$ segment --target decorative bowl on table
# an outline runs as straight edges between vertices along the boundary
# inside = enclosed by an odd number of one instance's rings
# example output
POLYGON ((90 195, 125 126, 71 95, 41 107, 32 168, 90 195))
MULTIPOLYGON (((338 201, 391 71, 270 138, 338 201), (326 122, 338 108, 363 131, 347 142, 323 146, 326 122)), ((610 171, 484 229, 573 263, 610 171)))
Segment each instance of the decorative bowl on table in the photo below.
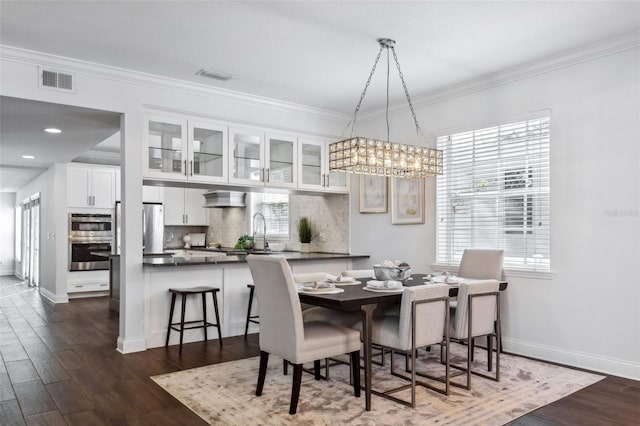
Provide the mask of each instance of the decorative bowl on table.
POLYGON ((402 281, 408 279, 410 276, 412 271, 410 266, 393 266, 373 265, 374 273, 376 280, 384 281, 389 280, 402 281))

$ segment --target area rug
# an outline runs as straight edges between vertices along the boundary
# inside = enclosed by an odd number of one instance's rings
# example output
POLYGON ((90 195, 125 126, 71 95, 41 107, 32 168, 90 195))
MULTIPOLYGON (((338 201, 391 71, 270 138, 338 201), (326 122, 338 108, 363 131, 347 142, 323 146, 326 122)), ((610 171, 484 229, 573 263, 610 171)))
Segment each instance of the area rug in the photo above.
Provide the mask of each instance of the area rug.
MULTIPOLYGON (((349 365, 339 365, 331 367, 329 380, 316 381, 311 374, 303 374, 297 415, 288 415, 291 391, 291 369, 288 376, 283 376, 281 359, 271 355, 262 397, 255 397, 259 361, 258 357, 197 368, 153 377, 154 381, 207 422, 216 425, 466 425, 502 425, 540 407, 555 401, 604 378, 605 377, 514 356, 503 354, 500 361, 501 382, 497 382, 473 376, 471 391, 452 386, 449 397, 417 386, 415 410, 372 394, 372 412, 364 410, 364 391, 360 398, 355 398, 349 382, 349 365)), ((389 375, 389 354, 385 367, 374 365, 373 384, 376 389, 383 390, 407 383, 389 375)), ((444 372, 443 366, 436 362, 439 353, 429 353, 420 350, 418 371, 444 372)), ((486 351, 476 349, 474 368, 486 369, 486 351)), ((404 368, 404 359, 396 355, 396 370, 404 368)), ((393 394, 409 400, 410 390, 393 394)), ((462 354, 467 348, 454 346, 453 353, 462 354)), ((452 361, 462 363, 462 359, 454 354, 452 361)), ((464 376, 453 378, 458 382, 464 381, 464 376)))

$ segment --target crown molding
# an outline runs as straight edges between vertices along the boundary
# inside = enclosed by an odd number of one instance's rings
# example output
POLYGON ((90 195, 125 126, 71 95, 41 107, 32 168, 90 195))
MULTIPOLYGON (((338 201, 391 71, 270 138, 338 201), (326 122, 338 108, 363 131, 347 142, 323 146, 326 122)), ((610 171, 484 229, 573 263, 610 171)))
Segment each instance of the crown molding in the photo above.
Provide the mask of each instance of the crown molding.
POLYGON ((348 119, 348 115, 319 108, 246 93, 189 82, 182 80, 121 68, 108 65, 55 55, 0 44, 0 59, 20 63, 69 71, 73 73, 159 89, 170 90, 191 95, 206 96, 221 102, 234 102, 260 108, 266 108, 280 112, 308 114, 321 117, 329 122, 343 123, 348 119))
MULTIPOLYGON (((564 52, 559 54, 547 57, 459 83, 424 93, 412 99, 414 109, 441 102, 498 86, 509 84, 513 82, 529 78, 579 64, 640 47, 640 31, 636 31, 564 52)), ((375 120, 385 113, 385 107, 380 107, 366 112, 358 118, 364 122, 375 120)), ((409 109, 405 101, 389 106, 389 113, 403 113, 409 109)))

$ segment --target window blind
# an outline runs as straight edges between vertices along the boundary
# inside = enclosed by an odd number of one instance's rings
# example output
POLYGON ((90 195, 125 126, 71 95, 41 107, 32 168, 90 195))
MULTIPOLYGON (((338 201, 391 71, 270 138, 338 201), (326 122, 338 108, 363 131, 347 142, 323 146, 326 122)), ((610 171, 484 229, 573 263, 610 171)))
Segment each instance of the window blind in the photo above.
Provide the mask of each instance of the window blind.
MULTIPOLYGON (((257 212, 261 213, 265 218, 268 238, 285 239, 289 238, 289 194, 263 193, 251 193, 252 216, 257 212)), ((259 228, 260 234, 263 230, 259 228)), ((262 226, 260 220, 259 226, 262 226)))
POLYGON ((437 219, 436 234, 437 263, 458 265, 465 248, 500 248, 505 250, 504 268, 548 271, 550 267, 550 186, 549 165, 550 117, 539 118, 442 136, 437 138, 437 147, 443 151, 445 162, 444 175, 437 177, 436 210, 437 219))

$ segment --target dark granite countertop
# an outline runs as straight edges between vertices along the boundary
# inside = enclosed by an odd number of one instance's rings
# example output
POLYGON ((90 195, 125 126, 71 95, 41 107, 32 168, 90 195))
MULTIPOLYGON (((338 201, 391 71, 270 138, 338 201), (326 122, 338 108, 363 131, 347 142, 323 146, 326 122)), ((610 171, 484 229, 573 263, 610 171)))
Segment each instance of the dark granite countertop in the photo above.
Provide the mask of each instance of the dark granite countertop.
MULTIPOLYGON (((143 260, 143 265, 156 266, 176 266, 199 265, 219 265, 239 263, 246 263, 246 255, 223 255, 217 254, 210 257, 191 257, 187 258, 174 256, 168 257, 164 255, 152 256, 145 256, 143 260)), ((270 255, 282 255, 289 261, 305 261, 343 259, 356 259, 369 258, 369 255, 359 255, 344 253, 330 253, 320 252, 304 253, 289 251, 271 252, 270 255)))

